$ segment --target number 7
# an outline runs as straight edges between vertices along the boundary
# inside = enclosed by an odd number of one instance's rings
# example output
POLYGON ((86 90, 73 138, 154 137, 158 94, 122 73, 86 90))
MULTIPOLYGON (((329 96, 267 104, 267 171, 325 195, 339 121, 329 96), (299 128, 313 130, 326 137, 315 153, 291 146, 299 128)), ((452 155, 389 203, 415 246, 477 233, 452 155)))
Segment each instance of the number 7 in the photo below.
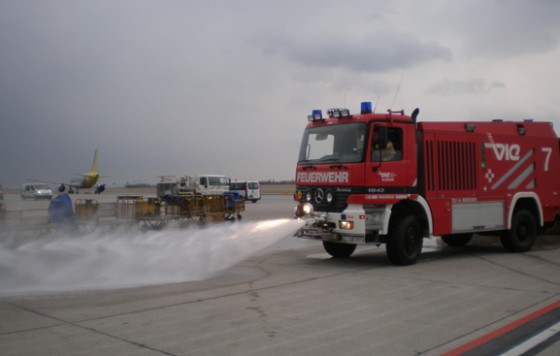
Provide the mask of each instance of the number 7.
POLYGON ((552 148, 550 147, 542 147, 541 150, 546 153, 546 156, 544 164, 544 171, 547 172, 548 170, 549 160, 552 152, 552 148))

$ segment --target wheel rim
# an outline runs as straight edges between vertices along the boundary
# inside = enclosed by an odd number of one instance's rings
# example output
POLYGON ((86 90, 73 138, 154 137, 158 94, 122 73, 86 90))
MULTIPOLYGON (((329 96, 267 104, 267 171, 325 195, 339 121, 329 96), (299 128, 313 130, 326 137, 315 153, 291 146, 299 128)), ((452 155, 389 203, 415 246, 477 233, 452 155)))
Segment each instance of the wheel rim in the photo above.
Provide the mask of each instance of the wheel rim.
POLYGON ((410 228, 407 232, 406 236, 405 247, 405 251, 408 256, 411 256, 415 254, 417 249, 418 241, 417 235, 414 229, 410 228))
POLYGON ((519 241, 525 241, 528 239, 529 235, 529 230, 527 225, 525 224, 521 224, 518 226, 517 233, 517 234, 519 241))

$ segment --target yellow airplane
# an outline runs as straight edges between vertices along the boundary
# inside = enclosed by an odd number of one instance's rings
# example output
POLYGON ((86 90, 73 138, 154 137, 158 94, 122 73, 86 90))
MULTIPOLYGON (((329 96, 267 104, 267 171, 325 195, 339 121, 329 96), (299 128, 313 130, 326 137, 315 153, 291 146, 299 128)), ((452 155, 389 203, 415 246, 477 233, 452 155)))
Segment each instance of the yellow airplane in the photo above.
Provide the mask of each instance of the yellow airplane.
POLYGON ((58 188, 60 192, 64 191, 67 184, 68 188, 68 193, 78 193, 78 189, 89 189, 95 186, 94 193, 98 194, 102 193, 105 189, 105 184, 95 185, 100 177, 97 171, 97 164, 98 154, 96 148, 94 155, 91 171, 81 174, 77 177, 70 180, 70 183, 52 182, 46 182, 51 183, 59 184, 59 188, 58 188))
MULTIPOLYGON (((91 171, 86 173, 80 174, 80 177, 78 177, 71 179, 71 183, 67 185, 69 185, 69 193, 73 193, 75 188, 76 194, 78 191, 78 189, 88 189, 93 187, 97 182, 99 178, 99 174, 97 171, 97 162, 98 154, 96 148, 94 155, 91 171)), ((101 194, 105 189, 105 184, 95 186, 95 194, 101 194)))

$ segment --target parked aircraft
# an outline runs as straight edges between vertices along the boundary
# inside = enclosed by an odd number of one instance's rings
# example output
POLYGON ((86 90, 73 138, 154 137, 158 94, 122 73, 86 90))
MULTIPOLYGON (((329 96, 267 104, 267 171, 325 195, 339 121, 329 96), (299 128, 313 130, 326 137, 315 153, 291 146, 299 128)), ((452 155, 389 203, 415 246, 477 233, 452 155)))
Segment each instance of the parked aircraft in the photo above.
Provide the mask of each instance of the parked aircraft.
POLYGON ((92 166, 90 171, 86 173, 80 174, 76 177, 72 178, 69 183, 67 182, 48 182, 59 184, 59 191, 64 191, 67 185, 68 187, 68 193, 78 193, 80 189, 89 189, 95 186, 94 194, 101 194, 105 189, 105 184, 96 185, 99 178, 99 174, 97 170, 97 166, 98 154, 96 149, 95 151, 92 166))

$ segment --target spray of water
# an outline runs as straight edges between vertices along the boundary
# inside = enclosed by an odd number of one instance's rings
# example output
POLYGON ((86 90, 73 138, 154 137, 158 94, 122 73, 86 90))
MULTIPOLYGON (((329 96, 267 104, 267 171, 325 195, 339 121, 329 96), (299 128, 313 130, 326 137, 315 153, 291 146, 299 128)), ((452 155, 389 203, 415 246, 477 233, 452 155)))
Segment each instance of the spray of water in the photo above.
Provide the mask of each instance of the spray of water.
POLYGON ((281 219, 244 223, 212 225, 204 229, 168 230, 156 232, 120 231, 109 233, 94 233, 78 236, 47 236, 24 242, 0 241, 0 295, 37 292, 72 291, 90 289, 104 289, 199 280, 208 278, 223 270, 272 245, 281 239, 290 236, 301 226, 302 222, 288 219, 281 219))

